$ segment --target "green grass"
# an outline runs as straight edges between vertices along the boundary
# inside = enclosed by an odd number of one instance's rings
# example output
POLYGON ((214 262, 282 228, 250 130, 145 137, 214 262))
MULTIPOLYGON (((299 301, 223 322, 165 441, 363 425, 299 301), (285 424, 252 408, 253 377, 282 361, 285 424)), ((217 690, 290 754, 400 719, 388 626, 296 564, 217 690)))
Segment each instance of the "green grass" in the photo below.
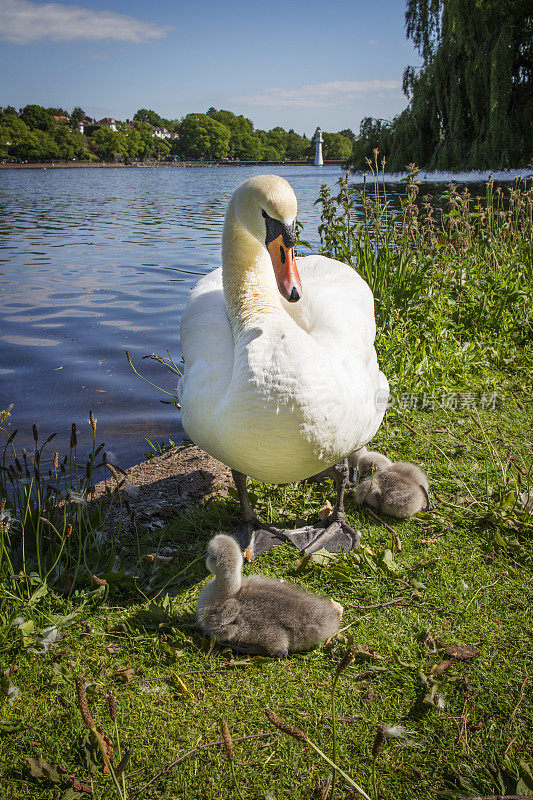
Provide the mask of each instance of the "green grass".
MULTIPOLYGON (((404 748, 401 740, 388 740, 376 766, 382 798, 435 797, 450 767, 472 769, 486 795, 492 792, 482 767, 505 754, 532 762, 532 707, 528 691, 513 718, 524 679, 531 676, 531 534, 506 550, 493 544, 497 530, 509 542, 515 537, 502 515, 494 523, 484 519, 487 479, 493 490, 501 483, 488 443, 504 462, 514 456, 523 464, 531 463, 531 446, 523 436, 532 408, 522 400, 523 409, 510 399, 497 411, 480 414, 487 442, 472 419, 461 412, 414 412, 405 419, 417 434, 398 422, 386 422, 375 443, 392 458, 415 460, 425 468, 440 499, 436 512, 392 525, 402 540, 402 552, 394 554, 399 576, 356 562, 352 554, 334 559, 345 564, 343 584, 331 576, 331 566, 295 574, 299 554, 288 545, 278 547, 244 570, 285 578, 311 590, 329 594, 345 605, 346 636, 379 652, 381 660, 356 660, 339 679, 337 713, 354 721, 338 721, 339 765, 370 793, 371 751, 377 723, 402 724, 414 732, 418 748, 404 748), (445 709, 423 706, 419 670, 427 673, 446 656, 426 653, 427 634, 446 643, 459 642, 478 647, 482 654, 471 663, 457 661, 438 682, 445 709), (372 605, 399 597, 406 603, 359 611, 353 605, 372 605), (471 492, 482 505, 464 502, 471 492), (356 676, 367 669, 373 672, 359 681, 356 676)), ((172 589, 171 613, 153 631, 141 615, 147 604, 141 594, 116 592, 109 605, 88 606, 65 630, 65 639, 40 656, 24 651, 19 633, 11 632, 4 640, 4 661, 19 668, 10 678, 21 690, 20 699, 3 708, 3 723, 22 727, 0 737, 4 778, 1 797, 50 798, 51 783, 30 781, 23 758, 40 756, 88 783, 89 776, 76 747, 85 729, 75 702, 74 676, 82 675, 96 685, 90 701, 93 715, 111 737, 113 731, 105 696, 110 689, 116 697, 121 745, 133 746, 126 779, 130 792, 143 776, 199 744, 219 739, 219 719, 226 719, 235 738, 272 730, 263 713, 267 706, 306 731, 327 754, 331 751, 330 691, 335 668, 347 644, 342 642, 284 662, 251 660, 211 650, 191 624, 191 614, 207 573, 200 561, 172 589), (135 668, 133 682, 119 685, 113 676, 119 669, 135 668), (140 689, 144 677, 148 686, 166 686, 166 692, 146 694, 140 689), (121 645, 118 653, 110 654, 104 649, 112 642, 121 645), (123 621, 127 629, 107 632, 123 621), (181 675, 187 691, 180 687, 175 675, 181 675)), ((275 731, 274 737, 236 744, 236 773, 243 797, 311 798, 314 785, 328 773, 324 763, 305 746, 275 731)), ((196 753, 147 790, 145 797, 233 797, 231 775, 221 746, 196 753)), ((168 579, 203 551, 210 534, 235 526, 239 515, 235 500, 212 501, 205 509, 194 509, 167 528, 163 542, 172 544, 177 532, 191 532, 191 548, 164 570, 168 579)), ((259 506, 291 523, 302 511, 315 513, 333 489, 332 485, 274 488, 255 485, 259 506)), ((347 500, 349 522, 363 531, 363 543, 378 553, 389 546, 389 531, 347 500)), ((66 602, 49 597, 36 613, 36 621, 71 610, 66 602)), ((115 797, 111 780, 98 775, 94 779, 95 797, 115 797)), ((347 796, 342 784, 338 796, 347 796)))
MULTIPOLYGON (((110 690, 115 698, 121 751, 131 746, 131 756, 123 775, 129 797, 161 767, 197 747, 220 740, 220 720, 225 718, 234 738, 271 732, 272 736, 235 742, 234 772, 242 798, 309 799, 330 769, 313 750, 272 727, 263 713, 267 707, 304 731, 330 758, 332 753, 331 688, 337 667, 348 646, 357 648, 356 659, 339 678, 336 695, 338 765, 373 798, 372 751, 378 723, 406 726, 408 739, 388 738, 375 763, 377 795, 384 800, 532 793, 526 768, 533 763, 531 580, 533 518, 523 511, 518 495, 532 484, 531 238, 526 224, 509 235, 497 230, 493 237, 463 229, 461 246, 442 220, 443 247, 436 233, 428 246, 430 227, 421 226, 410 249, 391 237, 377 265, 368 247, 362 269, 378 294, 378 355, 396 398, 372 445, 392 458, 417 462, 428 473, 437 508, 406 521, 387 520, 402 541, 397 553, 391 531, 346 497, 348 522, 361 531, 364 550, 302 565, 294 547, 278 546, 244 569, 288 580, 304 588, 332 596, 345 606, 344 632, 328 646, 281 661, 238 656, 212 647, 193 625, 196 597, 208 578, 202 559, 206 543, 215 532, 231 530, 239 520, 235 498, 217 498, 175 519, 162 531, 159 546, 180 544, 174 561, 156 571, 143 554, 154 551, 154 533, 101 544, 94 532, 104 513, 49 497, 40 509, 56 521, 60 539, 45 539, 34 505, 21 486, 20 509, 28 508, 25 561, 21 556, 22 527, 13 523, 0 542, 0 650, 7 677, 0 686, 3 696, 10 682, 20 689, 19 699, 0 702, 1 798, 52 798, 54 785, 48 777, 32 778, 25 758, 39 758, 61 767, 56 785, 63 800, 80 796, 68 776, 90 785, 99 800, 120 796, 98 759, 92 774, 82 745, 87 732, 76 702, 75 676, 89 680, 88 698, 93 717, 113 741, 118 763, 118 744, 106 697, 110 690), (435 684, 444 708, 423 702, 431 686, 432 668, 446 660, 445 647, 457 642, 477 648, 480 656, 470 661, 455 660, 435 684), (32 623, 36 631, 56 623, 65 637, 42 655, 30 653, 32 623), (408 248, 414 272, 410 284, 398 259, 408 248), (90 574, 106 578, 109 587, 95 587, 90 574), (118 671, 133 669, 129 682, 118 682, 118 671), (21 614, 29 625, 21 629, 12 623, 21 614), (30 544, 37 541, 42 549, 39 563, 30 544), (69 519, 74 531, 64 542, 69 519), (59 553, 60 570, 50 570, 59 553)), ((225 749, 220 744, 193 752, 145 790, 142 798, 224 798, 237 796, 225 749)), ((315 518, 326 499, 334 499, 332 483, 275 487, 253 483, 257 511, 266 518, 290 526, 301 516, 315 518)), ((348 787, 338 775, 334 798, 348 798, 348 787)), ((90 478, 82 478, 83 489, 90 495, 90 478)))

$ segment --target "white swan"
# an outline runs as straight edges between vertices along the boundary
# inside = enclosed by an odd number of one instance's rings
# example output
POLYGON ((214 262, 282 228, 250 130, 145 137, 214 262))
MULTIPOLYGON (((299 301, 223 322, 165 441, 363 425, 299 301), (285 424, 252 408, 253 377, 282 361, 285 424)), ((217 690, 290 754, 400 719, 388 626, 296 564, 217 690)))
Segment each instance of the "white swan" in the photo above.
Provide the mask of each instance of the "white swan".
MULTIPOLYGON (((234 193, 226 214, 222 246, 222 266, 201 279, 191 291, 181 322, 181 340, 185 367, 179 388, 183 427, 192 441, 234 470, 249 541, 242 542, 257 554, 274 542, 258 543, 258 522, 247 499, 244 475, 275 484, 300 480, 338 464, 373 437, 381 423, 388 394, 388 382, 379 369, 374 348, 375 326, 372 293, 365 281, 350 266, 320 255, 294 259, 296 198, 291 186, 279 176, 267 175, 247 179, 234 193)), ((351 536, 350 547, 358 543, 342 517, 342 497, 347 471, 345 463, 335 474, 339 490, 334 517, 351 536)), ((317 538, 317 527, 298 540, 291 538, 299 546, 317 538)))

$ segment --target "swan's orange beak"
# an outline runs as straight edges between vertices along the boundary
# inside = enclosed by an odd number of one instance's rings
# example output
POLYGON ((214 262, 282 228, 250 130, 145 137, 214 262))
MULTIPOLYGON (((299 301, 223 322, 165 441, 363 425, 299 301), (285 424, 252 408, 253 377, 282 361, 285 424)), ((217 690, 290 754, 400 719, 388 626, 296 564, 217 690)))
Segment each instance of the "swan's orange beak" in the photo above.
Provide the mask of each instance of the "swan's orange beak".
POLYGON ((290 302, 295 302, 299 300, 302 294, 302 287, 296 264, 294 253, 294 248, 289 248, 284 245, 282 234, 270 242, 267 247, 271 258, 277 282, 278 288, 282 296, 290 302))

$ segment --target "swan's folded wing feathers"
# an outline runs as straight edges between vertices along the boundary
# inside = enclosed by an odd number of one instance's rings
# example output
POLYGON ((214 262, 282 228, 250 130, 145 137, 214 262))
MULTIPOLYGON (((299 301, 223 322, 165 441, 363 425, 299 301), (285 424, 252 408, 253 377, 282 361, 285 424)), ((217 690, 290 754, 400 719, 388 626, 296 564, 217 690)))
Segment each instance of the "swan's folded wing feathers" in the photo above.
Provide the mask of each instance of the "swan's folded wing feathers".
POLYGON ((339 354, 339 348, 345 349, 350 356, 360 356, 366 361, 375 360, 374 343, 376 331, 374 317, 374 301, 372 293, 368 285, 356 271, 347 265, 334 259, 315 255, 296 259, 302 283, 303 293, 299 303, 291 304, 284 302, 284 307, 297 323, 319 342, 326 346, 331 345, 339 354))
POLYGON ((184 361, 190 365, 199 360, 204 360, 217 367, 217 371, 231 374, 233 364, 234 346, 232 333, 227 314, 222 285, 222 271, 220 267, 202 278, 191 290, 181 321, 181 338, 184 361))

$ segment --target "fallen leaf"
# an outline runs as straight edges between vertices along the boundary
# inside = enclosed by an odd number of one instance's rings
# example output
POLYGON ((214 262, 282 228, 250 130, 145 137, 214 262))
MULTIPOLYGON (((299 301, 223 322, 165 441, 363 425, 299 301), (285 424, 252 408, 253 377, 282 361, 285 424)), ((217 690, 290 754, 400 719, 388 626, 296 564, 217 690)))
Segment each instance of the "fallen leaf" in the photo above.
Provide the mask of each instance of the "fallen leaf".
MULTIPOLYGON (((33 646, 26 648, 29 653, 40 655, 44 654, 49 650, 50 646, 60 640, 61 634, 57 626, 53 625, 43 629, 33 642, 33 646)), ((21 626, 22 629, 25 626, 21 626)))
POLYGON ((379 566, 387 572, 395 577, 397 577, 400 573, 398 566, 395 562, 393 556, 391 549, 385 549, 382 555, 380 560, 377 562, 379 566))
MULTIPOLYGON (((90 785, 85 784, 73 777, 69 777, 68 780, 70 781, 72 789, 83 794, 88 794, 92 795, 93 791, 90 785)), ((64 795, 62 799, 64 800, 64 795)))
POLYGON ((452 658, 463 661, 468 661, 473 660, 480 656, 481 651, 475 647, 461 644, 459 643, 453 643, 444 648, 445 653, 452 658))
POLYGON ((178 690, 183 692, 188 695, 192 698, 194 698, 194 696, 188 688, 183 680, 176 673, 172 673, 174 679, 173 684, 174 682, 174 688, 178 689, 178 690))
MULTIPOLYGON (((113 748, 112 743, 101 727, 97 726, 97 734, 100 739, 104 751, 108 760, 112 767, 114 766, 113 761, 113 748)), ((104 760, 103 769, 103 773, 108 775, 110 771, 108 766, 104 760)))
POLYGON ((20 697, 21 691, 18 687, 11 683, 10 683, 7 690, 7 703, 11 704, 20 697))
POLYGON ((370 661, 382 660, 383 658, 379 652, 370 648, 365 644, 353 644, 354 652, 354 660, 372 660, 370 661))
POLYGON ((58 766, 54 764, 50 764, 40 757, 24 757, 29 766, 31 777, 38 779, 48 779, 55 783, 59 783, 61 779, 58 770, 58 766))
POLYGON ((433 666, 430 672, 435 676, 440 677, 452 666, 453 662, 452 660, 446 660, 442 662, 433 666))
POLYGON ((118 670, 114 675, 115 680, 120 683, 128 683, 133 677, 135 671, 134 668, 127 668, 122 670, 118 670))
POLYGON ((113 643, 108 645, 105 649, 107 653, 111 654, 115 654, 119 652, 120 650, 120 645, 117 643, 113 643))

